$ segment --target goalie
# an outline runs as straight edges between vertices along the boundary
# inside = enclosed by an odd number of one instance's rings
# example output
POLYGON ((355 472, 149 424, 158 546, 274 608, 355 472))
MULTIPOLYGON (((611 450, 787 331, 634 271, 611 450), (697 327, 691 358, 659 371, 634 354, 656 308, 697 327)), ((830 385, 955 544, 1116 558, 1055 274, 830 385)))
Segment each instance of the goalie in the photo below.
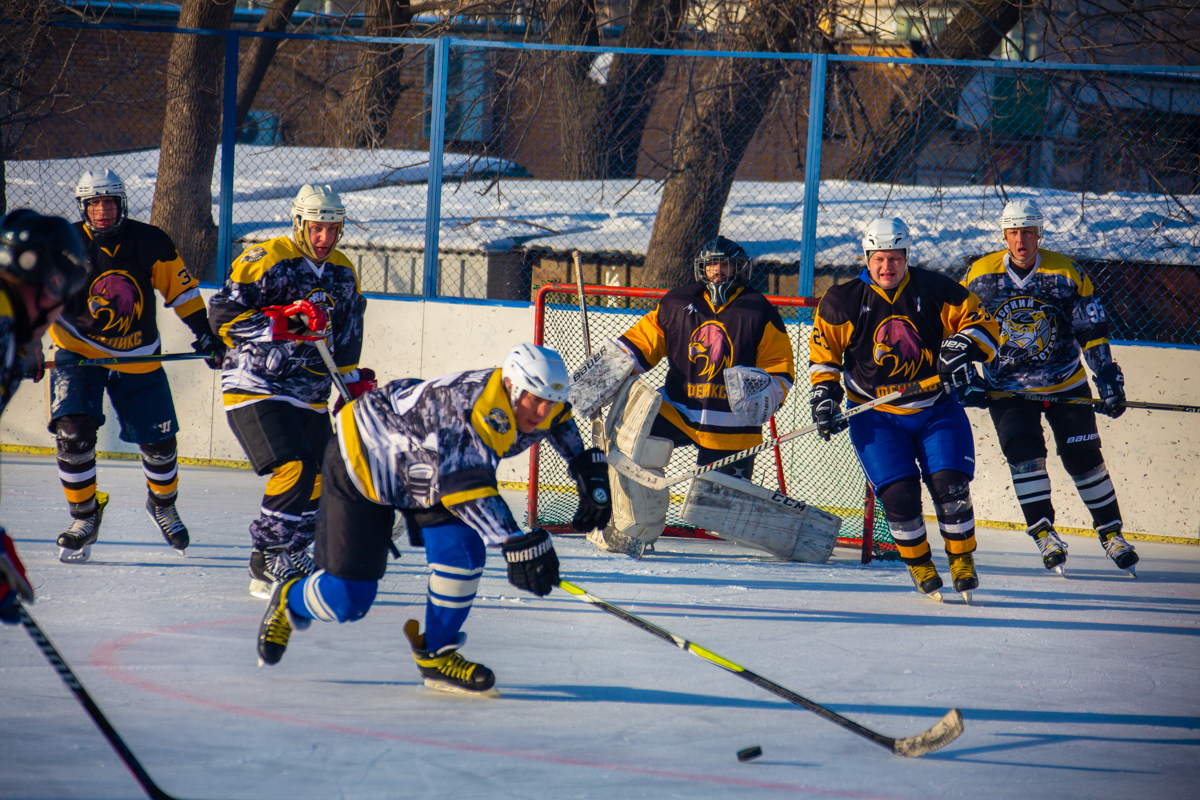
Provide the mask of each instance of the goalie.
MULTIPOLYGON (((762 443, 762 427, 784 401, 794 379, 794 354, 780 315, 764 296, 748 286, 753 264, 743 247, 720 235, 703 247, 694 260, 695 282, 668 292, 651 311, 617 339, 611 341, 577 373, 571 401, 581 415, 592 416, 616 394, 605 424, 604 441, 644 467, 662 473, 675 447, 696 446, 699 466, 762 443), (651 369, 665 357, 669 364, 664 386, 657 391, 635 377, 651 369)), ((588 536, 602 550, 640 554, 642 544, 654 543, 664 530, 669 499, 667 490, 653 490, 610 470, 613 498, 613 522, 588 536)), ((753 456, 719 470, 747 482, 752 477, 753 456)))

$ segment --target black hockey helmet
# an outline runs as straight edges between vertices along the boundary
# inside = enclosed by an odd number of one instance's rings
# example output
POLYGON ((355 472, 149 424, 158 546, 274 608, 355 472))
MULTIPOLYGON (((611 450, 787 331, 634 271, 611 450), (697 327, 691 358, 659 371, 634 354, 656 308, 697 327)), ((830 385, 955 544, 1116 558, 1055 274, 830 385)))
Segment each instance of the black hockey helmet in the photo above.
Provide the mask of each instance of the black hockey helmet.
POLYGON ((0 223, 0 272, 13 277, 18 281, 38 289, 47 299, 62 302, 85 287, 90 273, 90 269, 85 249, 78 233, 72 224, 60 217, 45 216, 28 209, 18 209, 6 215, 0 223))
POLYGON ((694 259, 694 268, 696 280, 705 284, 714 307, 719 308, 727 302, 733 290, 748 283, 752 268, 752 262, 746 251, 740 244, 722 236, 717 236, 704 245, 694 259), (731 276, 724 281, 716 282, 710 280, 707 274, 707 266, 719 263, 730 263, 733 268, 731 276))

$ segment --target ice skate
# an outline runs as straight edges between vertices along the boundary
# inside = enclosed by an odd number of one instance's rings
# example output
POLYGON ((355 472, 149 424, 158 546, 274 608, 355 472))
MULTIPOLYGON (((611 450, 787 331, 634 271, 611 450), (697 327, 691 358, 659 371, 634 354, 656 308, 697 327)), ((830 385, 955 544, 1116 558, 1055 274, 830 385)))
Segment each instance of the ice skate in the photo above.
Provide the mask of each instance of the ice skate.
POLYGON ((278 583, 299 577, 304 577, 308 574, 297 568, 293 562, 294 556, 281 547, 264 549, 255 547, 251 552, 249 568, 251 578, 250 595, 267 600, 271 595, 273 586, 278 583))
POLYGON ((287 592, 298 578, 294 578, 285 582, 276 583, 269 597, 268 606, 259 629, 257 649, 260 666, 276 664, 283 658, 292 630, 303 630, 309 628, 312 620, 293 614, 287 605, 287 592))
POLYGON ((1134 548, 1125 541, 1121 532, 1120 521, 1096 529, 1101 542, 1109 558, 1121 569, 1126 571, 1132 578, 1136 579, 1136 568, 1139 558, 1134 548))
POLYGON ((308 552, 307 546, 290 550, 287 555, 291 565, 300 577, 306 577, 313 574, 317 569, 315 563, 308 552))
POLYGON ((1048 520, 1042 519, 1029 530, 1029 535, 1033 538, 1039 549, 1046 570, 1054 570, 1065 578, 1065 564, 1067 557, 1067 545, 1060 538, 1048 520))
POLYGON ((609 527, 602 529, 596 529, 587 534, 587 539, 600 549, 607 552, 622 553, 636 560, 641 560, 647 546, 642 540, 629 536, 609 527))
POLYGON ((951 574, 955 590, 962 595, 965 603, 971 604, 973 591, 978 588, 979 582, 974 563, 972 552, 949 556, 951 574))
POLYGON ((936 569, 934 564, 932 560, 916 565, 908 565, 909 572, 915 586, 920 592, 934 601, 939 603, 943 602, 941 590, 943 582, 936 569))
POLYGON ((109 499, 108 493, 96 491, 95 496, 96 508, 90 515, 74 519, 66 531, 59 535, 56 543, 60 548, 60 561, 67 563, 84 563, 90 558, 91 545, 97 541, 105 507, 109 499))
POLYGON ((494 673, 484 665, 468 661, 457 652, 465 640, 465 634, 460 634, 457 642, 444 646, 435 653, 424 650, 424 635, 419 632, 419 623, 415 620, 408 620, 403 628, 413 650, 413 656, 427 688, 442 691, 460 693, 474 696, 495 698, 500 696, 498 690, 494 688, 495 678, 494 673))
POLYGON ((165 540, 173 549, 181 555, 185 555, 185 551, 190 543, 189 534, 179 515, 174 502, 168 505, 158 505, 152 498, 147 497, 146 511, 151 519, 159 529, 165 540))

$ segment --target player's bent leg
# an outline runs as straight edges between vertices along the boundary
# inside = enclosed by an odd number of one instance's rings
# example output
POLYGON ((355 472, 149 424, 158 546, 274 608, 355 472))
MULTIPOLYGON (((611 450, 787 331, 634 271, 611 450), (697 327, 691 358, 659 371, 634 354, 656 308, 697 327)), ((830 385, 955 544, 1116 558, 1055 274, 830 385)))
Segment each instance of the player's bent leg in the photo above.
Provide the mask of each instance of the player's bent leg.
POLYGON ((147 513, 169 545, 182 555, 190 543, 189 533, 180 516, 176 507, 178 480, 176 436, 158 442, 140 445, 144 473, 148 483, 147 513))
POLYGON ((314 489, 318 468, 315 458, 304 457, 277 466, 268 481, 260 508, 260 517, 249 525, 252 541, 251 566, 251 593, 258 597, 268 592, 270 584, 311 573, 312 569, 306 571, 302 568, 312 563, 306 558, 307 564, 297 564, 290 552, 305 521, 304 512, 308 506, 314 489))
POLYGON ((1136 577, 1136 565, 1139 560, 1138 554, 1122 535, 1122 523, 1119 506, 1113 485, 1100 451, 1096 450, 1062 454, 1062 462, 1073 480, 1080 496, 1091 513, 1094 527, 1108 557, 1121 569, 1136 577))
POLYGON ((352 580, 336 577, 323 570, 319 570, 310 576, 293 582, 288 594, 288 605, 293 614, 304 618, 339 623, 358 621, 367 614, 377 594, 378 581, 368 580, 352 580))
POLYGON ((922 512, 919 476, 914 474, 894 481, 876 490, 876 494, 883 506, 888 523, 902 560, 908 568, 912 580, 918 591, 940 602, 943 583, 933 563, 922 512))
POLYGON ((949 558, 951 574, 956 591, 965 595, 979 587, 973 556, 976 547, 974 514, 969 488, 969 478, 966 474, 953 470, 942 470, 931 475, 928 483, 945 548, 949 558))
POLYGON ((107 495, 96 491, 96 439, 101 420, 90 415, 70 414, 52 420, 52 428, 56 435, 56 456, 60 478, 73 522, 57 539, 61 560, 68 563, 77 563, 89 560, 91 545, 98 541, 107 495))
POLYGON ((301 513, 301 520, 294 537, 288 548, 288 555, 291 562, 302 574, 309 575, 316 571, 316 566, 309 554, 308 549, 315 539, 315 533, 322 489, 322 479, 321 464, 329 442, 332 437, 332 427, 328 415, 303 413, 301 417, 305 440, 308 446, 308 451, 315 454, 318 468, 307 504, 301 513))
POLYGON ((282 658, 290 641, 290 636, 293 630, 303 630, 311 625, 311 620, 294 613, 289 606, 288 596, 291 589, 300 579, 293 579, 275 584, 268 601, 267 608, 259 629, 257 647, 260 666, 277 664, 282 658))

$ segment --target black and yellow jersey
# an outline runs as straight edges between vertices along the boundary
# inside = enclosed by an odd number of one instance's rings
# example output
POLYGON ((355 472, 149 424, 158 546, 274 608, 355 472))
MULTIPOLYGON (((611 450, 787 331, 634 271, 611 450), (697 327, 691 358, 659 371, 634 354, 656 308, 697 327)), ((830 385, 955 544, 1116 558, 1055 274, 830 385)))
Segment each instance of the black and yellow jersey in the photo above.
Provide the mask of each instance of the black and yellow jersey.
POLYGON ((533 433, 521 433, 499 368, 449 374, 434 380, 400 379, 361 396, 339 411, 337 431, 339 446, 350 477, 364 497, 374 502, 404 509, 427 509, 440 504, 475 529, 487 544, 497 545, 522 532, 499 492, 496 474, 500 459, 516 455, 546 439, 564 459, 569 460, 584 450, 569 404, 557 403, 533 433))
MULTIPOLYGON (((197 335, 208 330, 207 316, 197 280, 190 275, 170 237, 158 227, 134 220, 127 220, 115 236, 95 240, 83 222, 74 223, 85 246, 91 267, 91 280, 88 290, 77 294, 67 302, 61 315, 50 329, 51 338, 58 346, 87 358, 151 355, 161 353, 161 341, 157 327, 155 290, 162 294, 166 307, 173 310, 197 335)), ((161 368, 161 364, 151 362, 107 367, 112 370, 127 373, 147 373, 161 368)))
POLYGON ((997 252, 980 259, 971 266, 963 284, 978 297, 999 325, 999 346, 996 359, 984 367, 984 375, 989 387, 1000 391, 1050 393, 1070 390, 1086 383, 1087 377, 1080 358, 1081 353, 1095 373, 1112 361, 1107 318, 1088 275, 1066 255, 1040 249, 1033 269, 1023 276, 1012 267, 1008 251, 997 252))
POLYGON ((7 284, 0 282, 0 414, 5 409, 20 385, 24 371, 22 361, 24 350, 22 341, 28 338, 30 326, 21 299, 10 294, 7 284))
POLYGON ((270 306, 287 305, 305 299, 322 308, 328 316, 331 332, 325 342, 341 375, 356 370, 361 353, 366 300, 360 293, 357 276, 348 258, 334 249, 320 266, 306 258, 287 235, 246 249, 233 263, 229 279, 210 299, 210 316, 213 330, 229 347, 222 365, 222 392, 227 410, 267 399, 281 400, 301 407, 324 408, 330 395, 333 380, 314 342, 272 341, 272 320, 259 309, 270 306))
POLYGON ((621 336, 617 341, 636 361, 635 372, 649 371, 666 356, 668 365, 660 414, 689 436, 697 445, 714 450, 743 450, 762 442, 761 427, 746 426, 730 408, 723 371, 730 366, 758 367, 776 377, 786 394, 794 380, 794 352, 779 312, 761 293, 742 287, 720 308, 715 310, 702 283, 696 283, 671 290, 659 300, 658 305, 621 336))
MULTIPOLYGON (((910 267, 899 286, 890 293, 875 285, 866 269, 854 280, 830 288, 820 300, 810 340, 810 379, 812 384, 844 378, 850 401, 862 403, 937 376, 937 362, 942 341, 955 333, 966 333, 989 361, 997 350, 998 327, 976 296, 950 278, 936 272, 910 267)), ((944 393, 939 383, 934 390, 916 394, 898 404, 877 406, 880 411, 901 414, 913 414, 936 403, 944 393)))

